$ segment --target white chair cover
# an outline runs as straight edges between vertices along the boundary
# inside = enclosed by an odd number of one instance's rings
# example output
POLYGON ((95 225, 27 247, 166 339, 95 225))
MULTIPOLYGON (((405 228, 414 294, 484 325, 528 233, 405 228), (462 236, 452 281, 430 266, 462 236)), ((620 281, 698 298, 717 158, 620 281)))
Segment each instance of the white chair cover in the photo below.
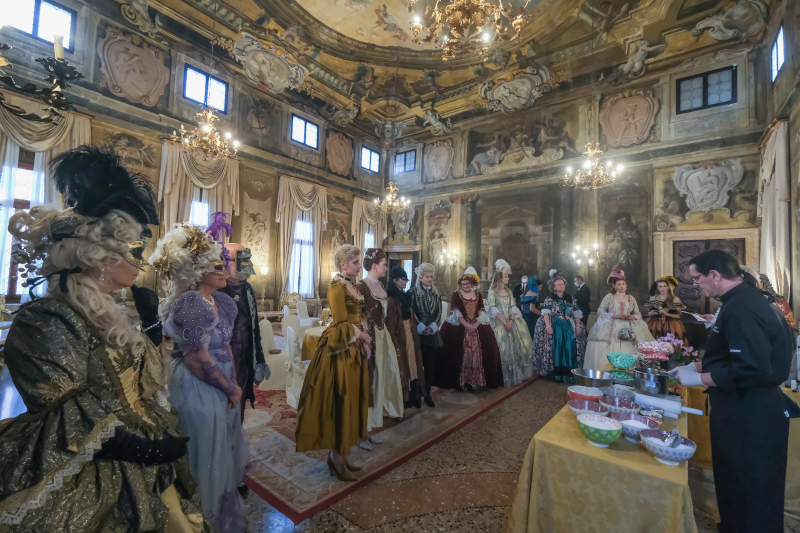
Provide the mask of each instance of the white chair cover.
POLYGON ((296 304, 297 312, 298 316, 302 319, 309 319, 308 307, 306 301, 298 301, 296 304))
POLYGON ((274 337, 273 326, 271 322, 265 319, 260 322, 259 325, 262 343, 262 348, 265 356, 272 350, 276 349, 276 345, 274 337))
MULTIPOLYGON (((300 318, 296 315, 289 314, 285 315, 281 321, 281 327, 284 338, 287 339, 287 329, 290 327, 294 328, 295 334, 299 336, 299 331, 301 327, 300 318)), ((287 348, 288 350, 288 343, 287 348)))
POLYGON ((297 409, 305 375, 310 361, 302 361, 301 350, 297 335, 292 327, 287 328, 286 341, 290 356, 290 361, 287 365, 288 375, 287 373, 286 389, 287 403, 292 407, 297 409))
POLYGON ((448 302, 443 301, 442 304, 442 312, 439 321, 438 325, 441 327, 444 322, 448 317, 450 313, 450 303, 448 302))
POLYGON ((284 317, 285 316, 289 316, 291 313, 288 305, 284 305, 283 308, 284 317))
POLYGON ((269 379, 262 381, 259 385, 259 390, 263 391, 280 390, 285 390, 288 374, 287 365, 290 361, 288 350, 284 349, 279 354, 271 354, 269 351, 277 349, 276 343, 273 331, 273 324, 267 320, 262 320, 259 325, 261 333, 262 345, 264 352, 265 361, 269 366, 271 374, 269 379))

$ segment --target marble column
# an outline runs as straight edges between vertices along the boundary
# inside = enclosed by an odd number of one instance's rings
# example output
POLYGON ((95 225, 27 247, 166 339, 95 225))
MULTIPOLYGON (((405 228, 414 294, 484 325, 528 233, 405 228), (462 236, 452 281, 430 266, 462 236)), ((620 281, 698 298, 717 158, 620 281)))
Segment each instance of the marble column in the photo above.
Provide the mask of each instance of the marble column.
POLYGON ((465 261, 467 266, 473 266, 480 274, 481 266, 481 229, 482 221, 481 214, 477 208, 477 202, 478 198, 476 194, 475 199, 471 199, 465 202, 466 226, 466 240, 465 261))

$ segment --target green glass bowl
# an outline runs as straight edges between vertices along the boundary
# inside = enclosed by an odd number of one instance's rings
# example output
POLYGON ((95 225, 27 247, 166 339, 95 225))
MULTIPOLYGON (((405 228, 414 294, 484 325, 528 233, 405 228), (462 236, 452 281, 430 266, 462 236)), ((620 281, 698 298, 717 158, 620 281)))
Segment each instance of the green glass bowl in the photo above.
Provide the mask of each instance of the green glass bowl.
POLYGON ((619 421, 603 416, 591 414, 581 414, 577 418, 580 431, 589 441, 593 445, 599 447, 605 447, 619 439, 622 434, 622 426, 619 421), (599 423, 608 426, 614 426, 615 429, 601 429, 588 424, 592 422, 599 423))
POLYGON ((607 353, 607 357, 609 361, 616 369, 625 370, 632 368, 637 362, 637 357, 633 355, 625 353, 615 352, 607 353))

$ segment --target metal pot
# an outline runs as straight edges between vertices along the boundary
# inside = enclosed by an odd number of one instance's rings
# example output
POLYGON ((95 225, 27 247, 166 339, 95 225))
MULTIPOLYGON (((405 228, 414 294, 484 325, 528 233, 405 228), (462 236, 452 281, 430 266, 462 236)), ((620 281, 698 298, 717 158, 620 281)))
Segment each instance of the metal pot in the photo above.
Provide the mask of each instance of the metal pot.
POLYGON ((613 386, 614 380, 614 375, 608 372, 580 368, 582 369, 572 369, 572 373, 574 377, 576 385, 580 385, 600 388, 613 386))
POLYGON ((667 397, 668 391, 669 373, 657 369, 641 367, 636 367, 633 372, 634 384, 634 389, 639 393, 661 398, 667 397))

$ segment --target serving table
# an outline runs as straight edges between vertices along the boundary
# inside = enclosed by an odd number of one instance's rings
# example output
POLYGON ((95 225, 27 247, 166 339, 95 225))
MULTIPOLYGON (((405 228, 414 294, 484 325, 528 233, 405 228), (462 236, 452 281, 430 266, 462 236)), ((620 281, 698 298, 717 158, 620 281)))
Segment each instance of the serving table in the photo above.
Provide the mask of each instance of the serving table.
POLYGON ((306 329, 301 346, 302 361, 311 360, 316 350, 320 337, 327 327, 323 326, 313 327, 306 329))
MULTIPOLYGON (((622 437, 607 448, 593 446, 581 433, 575 418, 565 405, 533 438, 526 453, 507 527, 508 533, 534 533, 605 532, 668 533, 697 532, 688 482, 688 467, 686 461, 677 466, 668 466, 661 463, 640 444, 634 444, 622 437)), ((687 416, 684 412, 678 419, 665 418, 661 429, 670 430, 679 425, 681 434, 689 438, 687 416)))

